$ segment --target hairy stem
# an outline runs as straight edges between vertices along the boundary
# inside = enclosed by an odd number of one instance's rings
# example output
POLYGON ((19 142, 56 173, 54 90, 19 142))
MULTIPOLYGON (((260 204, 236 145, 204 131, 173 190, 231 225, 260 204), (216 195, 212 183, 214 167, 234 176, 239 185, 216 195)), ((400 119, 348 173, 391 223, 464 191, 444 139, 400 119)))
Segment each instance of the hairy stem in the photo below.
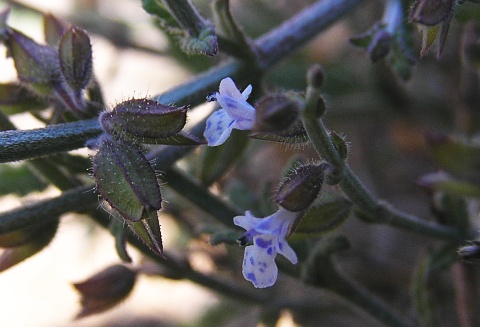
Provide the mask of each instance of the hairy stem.
MULTIPOLYGON (((460 231, 454 228, 423 220, 417 217, 397 210, 376 199, 364 186, 346 163, 342 160, 337 151, 322 120, 316 117, 312 107, 307 107, 302 112, 302 120, 306 131, 313 146, 320 157, 330 163, 334 168, 335 175, 341 188, 360 209, 362 214, 366 216, 368 222, 390 225, 432 237, 448 240, 458 241, 462 239, 460 231)), ((307 89, 307 95, 312 94, 317 95, 307 89)))
POLYGON ((52 125, 45 128, 30 130, 13 130, 5 131, 0 133, 0 163, 27 159, 77 149, 85 146, 85 142, 90 139, 98 136, 101 132, 100 126, 97 119, 90 119, 71 123, 52 125))

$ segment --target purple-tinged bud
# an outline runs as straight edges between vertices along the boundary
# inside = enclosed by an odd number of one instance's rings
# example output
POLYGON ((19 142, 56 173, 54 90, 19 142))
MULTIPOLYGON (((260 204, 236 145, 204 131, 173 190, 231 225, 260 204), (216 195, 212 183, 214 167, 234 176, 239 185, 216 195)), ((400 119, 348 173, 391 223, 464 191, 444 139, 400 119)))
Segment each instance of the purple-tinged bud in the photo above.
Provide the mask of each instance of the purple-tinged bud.
POLYGON ((474 263, 472 262, 480 262, 480 242, 478 241, 468 241, 469 244, 462 247, 458 250, 458 254, 463 261, 474 263))
POLYGON ((259 132, 273 132, 285 130, 289 128, 294 123, 298 116, 299 112, 299 106, 298 102, 283 94, 273 94, 262 97, 255 105, 255 111, 256 115, 255 120, 255 124, 252 131, 259 132))
POLYGON ((73 90, 84 90, 92 78, 92 50, 89 37, 84 30, 74 27, 72 27, 67 30, 61 39, 58 50, 59 54, 61 68, 66 81, 73 90))
POLYGON ((178 107, 167 106, 153 100, 143 99, 132 99, 121 103, 116 106, 113 111, 102 113, 99 118, 102 128, 108 133, 116 137, 128 140, 138 141, 144 143, 149 143, 153 140, 169 137, 180 131, 185 126, 187 110, 186 106, 178 107))
POLYGON ((319 165, 311 165, 311 164, 298 167, 288 175, 280 186, 275 196, 275 201, 281 206, 291 212, 297 212, 307 209, 317 197, 324 181, 324 173, 327 163, 323 163, 319 165))
POLYGON ((319 89, 323 87, 325 79, 325 74, 321 65, 317 64, 311 65, 307 72, 307 84, 312 87, 319 89))
POLYGON ((433 26, 450 19, 457 1, 455 0, 417 0, 413 6, 410 15, 409 20, 424 25, 433 26))
POLYGON ((54 48, 38 44, 30 38, 15 29, 7 28, 7 39, 5 43, 8 49, 9 55, 13 58, 19 79, 30 84, 37 92, 44 95, 50 93, 52 85, 60 82, 62 78, 58 59, 58 55, 54 48))
POLYGON ((97 188, 103 199, 125 219, 130 220, 135 222, 148 217, 150 212, 160 210, 161 208, 162 199, 157 178, 154 170, 141 151, 134 145, 121 140, 115 140, 104 134, 99 143, 99 150, 93 159, 93 174, 95 178, 97 188))
POLYGON ((409 19, 411 21, 423 25, 422 38, 422 48, 420 54, 421 58, 426 54, 434 43, 436 40, 437 50, 437 57, 440 57, 443 51, 451 20, 453 16, 454 10, 457 4, 457 0, 417 0, 412 9, 409 19))
POLYGON ((57 47, 62 37, 65 33, 70 27, 70 25, 54 16, 51 14, 45 14, 43 17, 45 40, 47 44, 53 47, 57 47))
POLYGON ((137 273, 126 266, 117 264, 106 268, 84 281, 72 285, 78 290, 81 295, 81 302, 82 308, 75 318, 78 319, 94 314, 106 311, 119 303, 129 295, 135 284, 137 273))

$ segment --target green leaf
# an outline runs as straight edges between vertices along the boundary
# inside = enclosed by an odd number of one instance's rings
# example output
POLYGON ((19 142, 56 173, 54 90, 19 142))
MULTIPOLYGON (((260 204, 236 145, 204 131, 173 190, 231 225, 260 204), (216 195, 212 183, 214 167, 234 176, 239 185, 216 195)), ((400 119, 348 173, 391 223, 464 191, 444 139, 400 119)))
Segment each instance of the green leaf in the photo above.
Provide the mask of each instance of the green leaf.
POLYGON ((30 91, 24 87, 18 84, 14 83, 8 83, 6 84, 0 83, 0 106, 1 110, 4 114, 9 115, 21 113, 29 111, 44 109, 48 107, 48 104, 42 100, 30 91))
POLYGON ((219 179, 241 156, 248 144, 248 138, 245 137, 245 133, 241 131, 233 130, 231 135, 223 145, 216 147, 207 147, 205 150, 202 167, 200 175, 200 179, 204 184, 209 185, 219 179))
POLYGON ((17 246, 8 248, 1 253, 0 257, 0 272, 10 268, 39 252, 47 246, 55 236, 58 226, 58 219, 52 222, 36 228, 35 233, 31 233, 28 242, 22 242, 17 246))
POLYGON ((142 6, 144 10, 150 14, 155 15, 158 19, 162 20, 162 23, 167 26, 178 28, 179 26, 175 19, 161 0, 142 0, 142 6))
POLYGON ((334 230, 343 224, 349 216, 351 212, 352 204, 349 200, 333 193, 328 193, 321 196, 319 203, 312 206, 299 220, 294 227, 291 237, 293 239, 298 239, 315 237, 334 230))
POLYGON ((212 3, 213 18, 218 33, 225 38, 219 38, 219 42, 222 50, 236 57, 251 58, 255 58, 255 53, 252 47, 253 43, 250 43, 244 32, 239 27, 233 17, 230 10, 230 0, 217 0, 212 3))
POLYGON ((433 159, 439 167, 449 172, 463 176, 473 177, 477 179, 480 178, 480 143, 462 139, 456 137, 431 133, 427 135, 427 144, 433 159))
POLYGON ((125 262, 132 262, 132 260, 128 253, 126 249, 127 234, 127 230, 123 219, 118 213, 114 211, 113 213, 114 217, 111 220, 109 226, 110 233, 114 236, 115 240, 115 248, 118 255, 121 260, 125 262))
POLYGON ((26 165, 23 164, 18 166, 16 165, 0 165, 0 195, 15 194, 23 196, 33 191, 39 191, 44 190, 48 185, 42 181, 35 176, 31 172, 26 165))

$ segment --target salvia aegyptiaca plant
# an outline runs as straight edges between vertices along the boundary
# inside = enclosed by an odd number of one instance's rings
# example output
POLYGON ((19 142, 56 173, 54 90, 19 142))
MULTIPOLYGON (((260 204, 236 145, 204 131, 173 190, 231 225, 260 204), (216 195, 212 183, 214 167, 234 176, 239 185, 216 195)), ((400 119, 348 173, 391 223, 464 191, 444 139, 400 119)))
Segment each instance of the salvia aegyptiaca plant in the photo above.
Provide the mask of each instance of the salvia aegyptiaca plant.
MULTIPOLYGON (((152 24, 167 38, 170 58, 192 72, 193 78, 156 96, 123 98, 111 106, 102 96, 105 86, 97 82, 91 36, 98 33, 108 38, 108 20, 97 25, 68 23, 80 10, 67 19, 41 13, 14 1, 0 4, 0 42, 16 71, 17 81, 0 84, 0 194, 23 196, 50 186, 60 193, 0 213, 0 271, 7 270, 48 247, 62 228, 64 214, 73 213, 110 231, 119 261, 73 285, 80 295, 77 319, 107 311, 129 297, 137 281, 146 275, 164 279, 189 280, 218 294, 216 326, 255 325, 275 326, 287 311, 297 326, 480 326, 480 241, 478 237, 480 184, 480 8, 477 1, 443 0, 357 0, 281 1, 234 1, 137 0, 152 24), (38 42, 9 23, 14 13, 21 10, 43 18, 45 42, 38 42), (202 243, 213 268, 206 272, 191 263, 193 242, 202 243), (10 119, 19 113, 33 115, 44 127, 18 130, 10 119), (202 104, 204 119, 185 127, 195 109, 202 104), (171 216, 179 231, 161 228, 164 216, 171 216), (179 233, 183 242, 162 242, 168 233, 179 233), (131 256, 133 247, 142 255, 131 256)), ((128 38, 116 45, 147 51, 128 38)), ((124 90, 124 94, 155 93, 155 90, 124 90)), ((209 325, 206 318, 197 325, 209 325)))

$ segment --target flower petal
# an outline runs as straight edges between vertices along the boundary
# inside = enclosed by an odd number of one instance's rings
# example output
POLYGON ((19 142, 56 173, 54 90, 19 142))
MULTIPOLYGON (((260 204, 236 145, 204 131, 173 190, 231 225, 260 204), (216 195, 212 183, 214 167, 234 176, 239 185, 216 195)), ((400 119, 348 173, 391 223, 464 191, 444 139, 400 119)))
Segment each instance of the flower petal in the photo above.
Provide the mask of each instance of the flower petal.
POLYGON ((244 100, 241 93, 240 92, 231 78, 227 77, 227 78, 222 79, 219 86, 219 95, 222 96, 230 97, 237 100, 244 100))
POLYGON ((258 225, 264 219, 260 218, 257 218, 252 215, 250 211, 246 211, 244 215, 237 216, 233 218, 234 225, 244 228, 245 230, 256 229, 256 225, 258 225))
POLYGON ((255 110, 249 103, 242 99, 236 99, 230 96, 221 95, 217 97, 217 101, 220 105, 228 114, 232 118, 237 121, 245 121, 244 126, 249 128, 241 128, 244 129, 250 129, 253 127, 253 123, 255 118, 255 110))
POLYGON ((233 127, 234 120, 229 116, 225 110, 221 109, 213 113, 207 120, 206 124, 206 128, 204 132, 204 135, 208 142, 208 146, 217 146, 223 144, 230 135, 232 131, 233 127))
POLYGON ((244 90, 241 95, 244 100, 247 100, 250 95, 252 91, 252 86, 250 85, 248 85, 244 90))
POLYGON ((284 238, 280 238, 278 242, 277 248, 277 252, 282 255, 289 260, 292 264, 296 264, 298 263, 298 259, 296 254, 284 238))
POLYGON ((278 269, 275 263, 276 252, 272 241, 269 245, 269 238, 264 236, 262 237, 255 237, 254 240, 255 245, 248 246, 245 248, 245 252, 243 264, 243 275, 245 279, 253 283, 256 288, 263 288, 272 286, 276 281, 278 274, 278 269), (262 243, 262 246, 257 246, 258 242, 262 243), (267 247, 263 247, 264 244, 267 247))

